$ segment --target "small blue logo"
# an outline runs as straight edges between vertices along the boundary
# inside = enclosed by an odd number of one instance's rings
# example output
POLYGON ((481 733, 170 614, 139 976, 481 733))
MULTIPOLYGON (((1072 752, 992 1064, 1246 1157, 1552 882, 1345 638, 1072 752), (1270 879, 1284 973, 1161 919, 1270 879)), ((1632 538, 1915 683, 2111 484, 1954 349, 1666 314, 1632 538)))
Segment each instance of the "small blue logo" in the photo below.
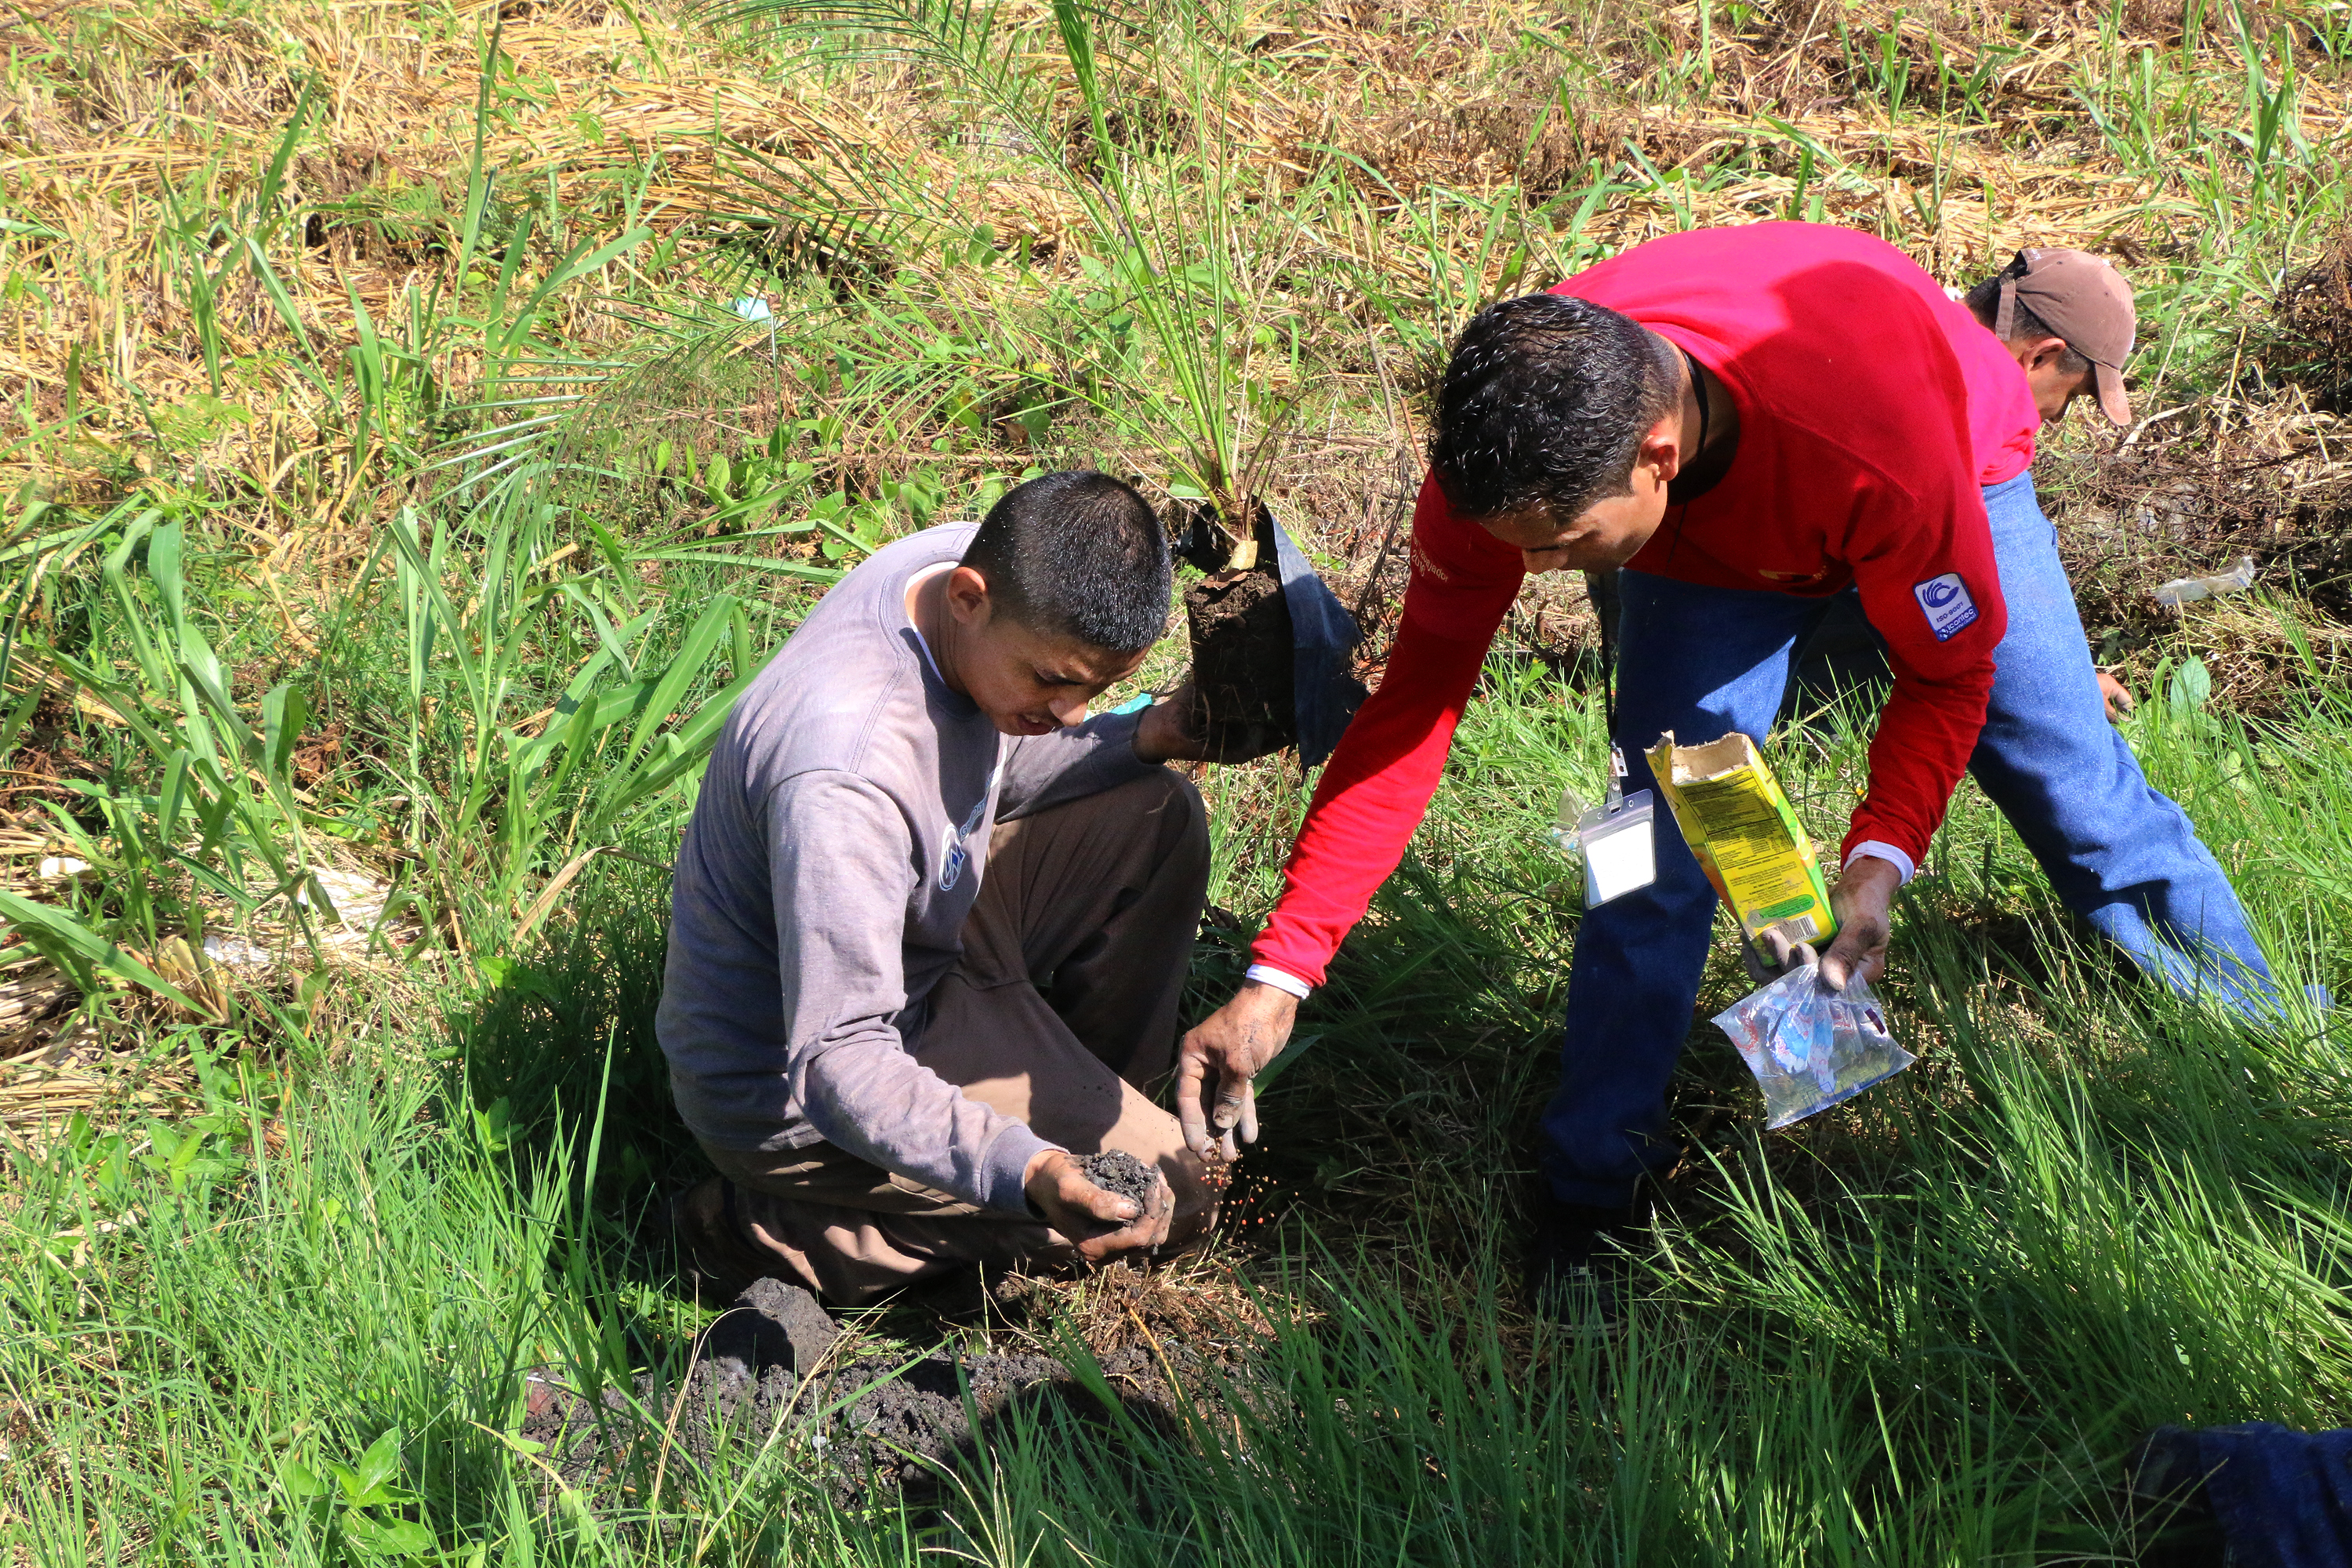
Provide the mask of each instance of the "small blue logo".
POLYGON ((1958 574, 1945 574, 1916 584, 1913 592, 1937 640, 1944 642, 1977 621, 1979 613, 1958 574))
POLYGON ((961 825, 946 824, 940 843, 940 869, 936 885, 942 893, 955 889, 971 858, 968 842, 977 834, 993 799, 1003 763, 1001 756, 979 798, 961 825))

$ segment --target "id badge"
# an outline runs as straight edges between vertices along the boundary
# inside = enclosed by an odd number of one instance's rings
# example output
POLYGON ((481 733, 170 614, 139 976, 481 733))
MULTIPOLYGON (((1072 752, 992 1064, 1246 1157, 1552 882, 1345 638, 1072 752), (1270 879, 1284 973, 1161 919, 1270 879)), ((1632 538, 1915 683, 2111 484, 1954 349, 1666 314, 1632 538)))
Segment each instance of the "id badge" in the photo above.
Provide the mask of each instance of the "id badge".
POLYGON ((1585 903, 1589 909, 1649 886, 1656 878, 1654 845, 1654 796, 1650 790, 1622 797, 1612 786, 1609 801, 1587 809, 1572 789, 1563 791, 1552 836, 1563 852, 1581 855, 1586 871, 1585 903))
POLYGON ((1654 804, 1653 793, 1644 789, 1626 798, 1615 810, 1604 805, 1587 811, 1578 822, 1575 837, 1582 852, 1586 873, 1586 905, 1592 908, 1651 885, 1656 879, 1654 846, 1654 804))

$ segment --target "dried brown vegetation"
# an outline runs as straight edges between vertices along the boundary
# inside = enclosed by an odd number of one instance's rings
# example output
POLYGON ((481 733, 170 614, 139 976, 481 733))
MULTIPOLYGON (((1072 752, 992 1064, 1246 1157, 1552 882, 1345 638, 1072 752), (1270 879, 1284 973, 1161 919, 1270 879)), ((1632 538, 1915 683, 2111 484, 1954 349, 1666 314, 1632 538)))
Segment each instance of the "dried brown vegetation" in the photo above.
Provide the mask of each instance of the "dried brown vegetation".
MULTIPOLYGON (((251 268, 233 271, 216 308, 228 376, 215 405, 187 292, 194 258, 229 259, 237 224, 307 89, 313 117, 273 198, 285 217, 263 244, 301 323, 331 357, 359 341, 352 300, 390 335, 423 291, 464 309, 488 279, 454 276, 478 107, 495 208, 537 216, 539 263, 583 231, 618 231, 620 186, 645 224, 683 242, 658 260, 621 259, 566 295, 543 330, 574 350, 613 345, 625 328, 597 307, 635 281, 691 291, 698 256, 768 208, 772 172, 838 184, 876 161, 919 167, 936 187, 940 226, 981 225, 1046 258, 1071 238, 1069 204, 1026 163, 1051 151, 1006 144, 917 70, 875 63, 795 73, 793 53, 722 20, 588 3, 562 5, 288 5, 203 16, 148 6, 82 6, 34 30, 52 46, 21 51, 0 105, 12 286, 0 322, 0 435, 16 442, 4 471, 53 491, 197 471, 241 489, 268 535, 341 522, 394 472, 366 464, 287 352, 296 332, 251 268), (72 401, 83 412, 75 432, 41 441, 72 401), (502 64, 485 90, 479 65, 493 45, 502 64)), ((1946 279, 1963 281, 2019 243, 2075 243, 2158 263, 2231 242, 2184 174, 2232 109, 2232 14, 2203 7, 2200 37, 2183 40, 2178 5, 1994 5, 1826 8, 1789 2, 1628 18, 1511 5, 1342 5, 1255 15, 1240 29, 1251 60, 1220 129, 1257 172, 1262 201, 1334 167, 1362 199, 1316 213, 1290 296, 1322 359, 1364 374, 1365 289, 1424 295, 1433 265, 1468 269, 1455 310, 1498 288, 1541 284, 1559 262, 1678 226, 1809 213, 1886 232, 1946 279), (2134 167, 2084 110, 2080 85, 2126 69, 2143 48, 2206 64, 2171 88, 2147 161, 2134 167), (1515 215, 1509 245, 1481 244, 1498 192, 1515 215), (1584 213, 1575 198, 1598 179, 1624 186, 1584 213)), ((2300 60, 2299 135, 2326 147, 2344 128, 2344 89, 2283 14, 2242 13, 2265 60, 2300 60)), ((1181 140, 1187 108, 1139 76, 1129 99, 1135 140, 1181 140)), ((453 398, 479 368, 455 346, 431 368, 453 398)))

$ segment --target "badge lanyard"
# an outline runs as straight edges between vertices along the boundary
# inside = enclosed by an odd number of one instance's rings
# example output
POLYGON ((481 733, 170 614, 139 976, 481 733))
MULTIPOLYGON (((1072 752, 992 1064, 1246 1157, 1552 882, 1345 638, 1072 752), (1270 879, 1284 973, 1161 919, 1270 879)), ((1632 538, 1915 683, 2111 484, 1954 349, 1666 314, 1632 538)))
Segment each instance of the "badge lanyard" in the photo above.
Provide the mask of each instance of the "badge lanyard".
POLYGON ((1616 743, 1614 689, 1616 640, 1610 616, 1602 615, 1601 626, 1604 717, 1611 741, 1607 793, 1602 805, 1585 811, 1572 791, 1563 791, 1554 837, 1563 849, 1580 853, 1586 870, 1585 902, 1589 909, 1648 886, 1656 879, 1654 795, 1646 789, 1626 797, 1622 788, 1628 772, 1621 746, 1616 743))
MULTIPOLYGON (((1606 796, 1601 805, 1585 811, 1572 790, 1563 790, 1553 836, 1563 850, 1581 854, 1586 870, 1585 902, 1589 909, 1651 885, 1656 879, 1654 793, 1645 789, 1627 797, 1622 788, 1628 771, 1618 732, 1614 695, 1618 637, 1612 615, 1599 614, 1603 671, 1603 707, 1610 752, 1606 796)), ((1685 348, 1682 351, 1700 407, 1700 428, 1695 455, 1704 458, 1710 433, 1711 413, 1699 367, 1685 348)), ((1675 541, 1679 541, 1682 519, 1677 520, 1675 541)))

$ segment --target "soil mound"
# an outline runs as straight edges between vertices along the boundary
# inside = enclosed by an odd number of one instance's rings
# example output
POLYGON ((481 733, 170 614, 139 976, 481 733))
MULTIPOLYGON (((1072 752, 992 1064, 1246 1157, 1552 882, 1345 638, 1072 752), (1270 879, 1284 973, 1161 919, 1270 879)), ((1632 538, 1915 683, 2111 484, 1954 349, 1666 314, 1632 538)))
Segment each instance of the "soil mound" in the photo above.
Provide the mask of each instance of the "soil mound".
MULTIPOLYGON (((526 1415, 518 1436, 541 1446, 541 1458, 571 1488, 629 1485, 641 1496, 693 1492, 745 1462, 783 1426, 785 1441, 814 1456, 835 1500, 853 1505, 880 1490, 929 1482, 932 1468, 984 1440, 977 1431, 1024 1396, 1066 1400, 1078 1414, 1102 1416, 1097 1398, 1056 1358, 1024 1350, 978 1351, 942 1345, 919 1357, 868 1355, 841 1361, 840 1330, 807 1290, 765 1279, 749 1289, 696 1341, 682 1384, 659 1372, 640 1374, 630 1387, 583 1392, 547 1368, 527 1374, 526 1415)), ((1087 1288, 1110 1334, 1083 1333, 1100 1370, 1129 1410, 1159 1426, 1171 1422, 1182 1403, 1239 1370, 1246 1356, 1240 1342, 1210 1347, 1206 1356, 1179 1337, 1143 1274, 1115 1265, 1087 1288), (1129 1321, 1145 1330, 1136 1341, 1123 1335, 1129 1321)), ((1129 1167, 1148 1184, 1152 1173, 1131 1155, 1117 1152, 1093 1160, 1129 1167)))
POLYGON ((758 1279, 739 1296, 731 1308, 710 1324, 701 1338, 699 1357, 717 1370, 754 1382, 764 1368, 780 1367, 804 1373, 820 1366, 840 1334, 839 1328, 808 1290, 772 1278, 758 1279))
POLYGON ((593 1400, 540 1373, 532 1373, 520 1437, 541 1446, 544 1460, 573 1489, 627 1480, 643 1491, 650 1476, 666 1475, 670 1495, 698 1489, 700 1482, 748 1459, 781 1425, 800 1429, 786 1436, 822 1456, 829 1489, 843 1504, 856 1503, 877 1489, 915 1482, 974 1441, 963 1387, 984 1421, 1025 1390, 1067 1381, 1063 1364, 1041 1354, 959 1353, 942 1346, 910 1365, 902 1358, 865 1357, 810 1377, 774 1363, 751 1368, 732 1359, 696 1361, 681 1387, 653 1373, 639 1375, 630 1390, 608 1389, 593 1400))

